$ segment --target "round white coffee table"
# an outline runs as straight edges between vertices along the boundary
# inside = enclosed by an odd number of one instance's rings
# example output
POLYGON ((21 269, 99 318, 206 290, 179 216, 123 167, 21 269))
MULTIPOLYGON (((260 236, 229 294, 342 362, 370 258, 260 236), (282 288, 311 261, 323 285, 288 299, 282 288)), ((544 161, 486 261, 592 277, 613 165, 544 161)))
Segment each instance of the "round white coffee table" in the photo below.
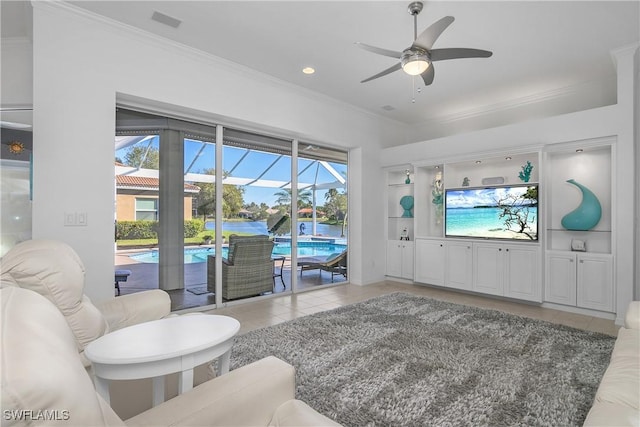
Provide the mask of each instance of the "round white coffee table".
POLYGON ((110 403, 109 388, 109 381, 145 378, 153 378, 153 406, 164 401, 164 375, 179 372, 179 393, 183 393, 193 388, 193 367, 218 358, 218 376, 227 373, 229 369, 230 353, 234 337, 240 329, 240 324, 236 319, 226 316, 202 314, 198 313, 167 318, 134 325, 107 334, 90 343, 85 349, 85 355, 92 362, 96 389, 106 402, 110 403))

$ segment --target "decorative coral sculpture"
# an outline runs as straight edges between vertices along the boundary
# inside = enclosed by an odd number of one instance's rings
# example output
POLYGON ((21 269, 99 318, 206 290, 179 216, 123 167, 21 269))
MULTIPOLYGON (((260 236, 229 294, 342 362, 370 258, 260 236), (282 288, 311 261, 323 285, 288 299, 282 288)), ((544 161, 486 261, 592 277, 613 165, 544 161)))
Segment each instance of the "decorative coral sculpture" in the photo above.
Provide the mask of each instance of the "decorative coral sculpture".
POLYGON ((520 179, 524 182, 529 182, 531 173, 533 166, 530 161, 527 161, 525 165, 522 166, 522 170, 518 175, 520 179))

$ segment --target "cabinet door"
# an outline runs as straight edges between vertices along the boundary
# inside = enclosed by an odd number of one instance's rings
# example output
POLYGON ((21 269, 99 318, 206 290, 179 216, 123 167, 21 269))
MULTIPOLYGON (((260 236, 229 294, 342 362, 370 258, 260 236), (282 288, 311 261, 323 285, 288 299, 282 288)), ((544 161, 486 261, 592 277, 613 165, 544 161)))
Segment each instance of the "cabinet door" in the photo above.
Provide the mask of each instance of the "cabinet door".
POLYGON ((532 301, 541 302, 541 293, 539 250, 537 247, 529 247, 510 245, 504 245, 503 252, 505 269, 504 273, 505 295, 509 297, 532 301))
POLYGON ((544 300, 550 302, 569 305, 576 305, 576 258, 575 254, 567 252, 558 252, 548 251, 546 258, 546 271, 544 300))
POLYGON ((503 295, 503 278, 504 274, 503 259, 503 250, 500 245, 488 244, 473 244, 473 269, 474 273, 473 278, 473 290, 479 292, 496 295, 503 295))
POLYGON ((407 279, 413 279, 414 273, 414 241, 402 241, 402 268, 401 277, 407 279))
POLYGON ((445 242, 440 240, 435 240, 419 239, 415 241, 415 276, 414 280, 417 282, 442 286, 444 285, 445 269, 445 252, 444 248, 445 242))
POLYGON ((472 261, 473 253, 471 247, 471 243, 459 242, 447 242, 445 247, 446 253, 446 259, 445 266, 446 270, 445 277, 445 286, 458 289, 471 290, 473 274, 472 267, 472 261))
POLYGON ((402 275, 402 242, 398 240, 388 240, 387 243, 387 266, 386 273, 388 276, 401 277, 402 275))
POLYGON ((611 312, 613 312, 613 279, 612 256, 607 254, 582 254, 577 256, 577 305, 581 307, 611 312))

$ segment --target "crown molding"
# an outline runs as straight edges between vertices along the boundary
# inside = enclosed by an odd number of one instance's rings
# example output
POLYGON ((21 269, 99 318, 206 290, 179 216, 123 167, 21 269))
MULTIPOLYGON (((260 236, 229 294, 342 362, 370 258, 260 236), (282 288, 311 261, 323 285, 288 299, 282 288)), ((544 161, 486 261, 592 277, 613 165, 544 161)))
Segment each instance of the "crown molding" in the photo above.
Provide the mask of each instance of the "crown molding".
POLYGON ((38 9, 54 11, 64 11, 70 14, 88 21, 101 24, 106 29, 112 31, 120 36, 124 33, 139 41, 164 50, 170 50, 176 54, 188 57, 209 66, 219 67, 236 74, 241 74, 250 79, 281 87, 305 97, 353 111, 379 121, 383 121, 392 126, 406 126, 403 122, 380 115, 366 109, 361 108, 318 92, 291 83, 253 69, 181 43, 149 32, 73 5, 64 1, 54 0, 32 0, 33 7, 38 9))
POLYGON ((636 51, 640 49, 640 40, 621 47, 616 49, 611 50, 610 53, 612 60, 617 69, 618 63, 618 59, 622 56, 632 54, 636 51))
POLYGON ((511 99, 470 109, 463 110, 458 112, 442 115, 435 115, 427 118, 426 121, 432 121, 444 124, 475 118, 490 114, 493 114, 547 101, 559 99, 587 90, 592 87, 598 82, 595 81, 587 81, 521 97, 511 99))

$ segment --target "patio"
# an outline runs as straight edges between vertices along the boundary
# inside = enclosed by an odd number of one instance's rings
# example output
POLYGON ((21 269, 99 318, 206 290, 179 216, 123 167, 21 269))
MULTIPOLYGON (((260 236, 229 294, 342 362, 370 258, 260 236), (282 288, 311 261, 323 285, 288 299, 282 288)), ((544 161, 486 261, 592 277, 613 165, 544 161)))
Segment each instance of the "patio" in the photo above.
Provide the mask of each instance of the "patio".
MULTIPOLYGON (((215 304, 215 297, 213 293, 208 293, 206 287, 207 268, 206 263, 185 264, 185 289, 180 289, 167 291, 171 300, 171 310, 173 311, 215 304)), ((136 262, 124 254, 116 254, 115 269, 130 269, 131 273, 126 282, 119 282, 120 291, 122 295, 158 288, 158 264, 136 262)), ((345 283, 347 279, 340 275, 335 275, 332 282, 331 273, 318 270, 305 271, 301 277, 300 270, 296 269, 298 281, 298 290, 302 290, 322 286, 345 283)), ((292 268, 288 257, 285 261, 282 273, 283 277, 274 277, 274 293, 280 293, 285 292, 283 282, 288 285, 286 290, 290 292, 292 268)), ((276 274, 280 272, 280 262, 276 262, 276 274)))

